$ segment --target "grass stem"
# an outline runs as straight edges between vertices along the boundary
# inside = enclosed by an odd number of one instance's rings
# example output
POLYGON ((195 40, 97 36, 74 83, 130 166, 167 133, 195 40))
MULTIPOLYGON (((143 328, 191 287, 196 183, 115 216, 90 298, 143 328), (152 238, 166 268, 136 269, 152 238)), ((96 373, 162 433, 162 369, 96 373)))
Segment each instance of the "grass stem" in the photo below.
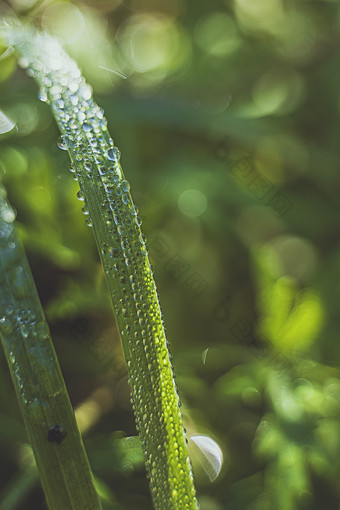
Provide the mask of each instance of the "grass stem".
POLYGON ((50 510, 95 510, 101 507, 94 485, 91 471, 57 359, 49 331, 26 257, 13 222, 15 214, 7 201, 4 187, 0 188, 0 336, 23 417, 48 505, 50 510))
POLYGON ((70 170, 81 187, 77 197, 84 202, 83 212, 86 216, 88 225, 92 226, 108 285, 127 363, 137 426, 142 442, 154 505, 157 510, 193 510, 197 508, 197 503, 179 404, 158 298, 145 243, 140 227, 141 223, 129 191, 130 187, 124 176, 120 162, 120 153, 110 137, 103 112, 93 100, 91 88, 82 77, 76 64, 64 51, 58 41, 47 34, 25 27, 10 27, 6 30, 8 43, 14 46, 20 57, 20 62, 40 86, 39 98, 50 104, 62 134, 58 142, 60 149, 68 151, 72 162, 70 170))

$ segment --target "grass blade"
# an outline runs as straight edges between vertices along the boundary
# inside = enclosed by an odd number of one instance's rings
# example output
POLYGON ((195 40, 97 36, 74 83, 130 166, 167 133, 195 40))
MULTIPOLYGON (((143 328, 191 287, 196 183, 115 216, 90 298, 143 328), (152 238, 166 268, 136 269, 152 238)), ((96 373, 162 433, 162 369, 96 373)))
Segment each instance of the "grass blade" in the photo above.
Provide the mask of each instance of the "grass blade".
POLYGON ((120 154, 109 135, 103 112, 92 99, 91 88, 85 83, 75 62, 68 57, 56 40, 48 35, 25 27, 10 27, 7 31, 7 42, 16 48, 22 64, 41 86, 39 97, 50 104, 62 134, 58 142, 60 148, 69 152, 72 161, 71 170, 81 186, 77 197, 85 202, 83 210, 87 217, 87 222, 93 229, 112 299, 115 314, 127 362, 135 416, 144 451, 154 505, 157 510, 193 510, 197 508, 197 504, 177 394, 155 285, 139 220, 120 163, 120 154))
POLYGON ((41 481, 50 510, 93 510, 101 508, 82 441, 56 356, 49 332, 26 257, 13 223, 15 214, 7 202, 4 187, 0 188, 0 336, 29 438, 34 454, 41 481))

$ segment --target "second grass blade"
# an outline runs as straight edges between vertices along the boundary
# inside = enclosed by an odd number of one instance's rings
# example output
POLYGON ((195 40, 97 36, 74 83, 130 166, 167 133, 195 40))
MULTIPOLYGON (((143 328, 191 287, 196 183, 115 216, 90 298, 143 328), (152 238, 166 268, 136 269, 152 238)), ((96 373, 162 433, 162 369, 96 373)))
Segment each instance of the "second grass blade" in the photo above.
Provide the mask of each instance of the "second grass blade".
POLYGON ((0 335, 18 400, 34 455, 47 501, 50 510, 100 510, 101 506, 94 485, 91 471, 57 359, 48 328, 27 260, 13 223, 14 214, 6 199, 5 189, 0 186, 0 335))

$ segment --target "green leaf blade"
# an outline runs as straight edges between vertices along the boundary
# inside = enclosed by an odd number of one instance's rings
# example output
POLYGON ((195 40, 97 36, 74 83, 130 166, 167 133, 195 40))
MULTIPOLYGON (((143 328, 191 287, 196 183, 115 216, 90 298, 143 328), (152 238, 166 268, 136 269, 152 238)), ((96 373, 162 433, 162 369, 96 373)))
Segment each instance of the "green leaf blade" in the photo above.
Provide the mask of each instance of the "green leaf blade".
POLYGON ((49 508, 55 510, 84 508, 90 510, 101 508, 84 448, 57 359, 27 260, 13 223, 14 213, 7 202, 4 189, 0 187, 0 333, 1 339, 30 442, 33 450, 41 481, 49 508), (52 436, 49 430, 54 427, 59 427, 65 437, 52 436))
POLYGON ((157 510, 197 510, 197 503, 180 410, 156 289, 138 217, 119 160, 119 152, 110 137, 102 110, 93 102, 91 89, 84 81, 76 64, 66 54, 56 40, 46 34, 38 33, 30 29, 21 28, 8 30, 8 40, 17 50, 25 66, 41 87, 40 98, 50 103, 62 135, 58 142, 60 148, 69 152, 72 163, 71 170, 80 185, 79 199, 84 200, 84 212, 87 216, 87 222, 93 229, 108 285, 128 367, 133 404, 137 426, 142 442, 154 505, 157 510))

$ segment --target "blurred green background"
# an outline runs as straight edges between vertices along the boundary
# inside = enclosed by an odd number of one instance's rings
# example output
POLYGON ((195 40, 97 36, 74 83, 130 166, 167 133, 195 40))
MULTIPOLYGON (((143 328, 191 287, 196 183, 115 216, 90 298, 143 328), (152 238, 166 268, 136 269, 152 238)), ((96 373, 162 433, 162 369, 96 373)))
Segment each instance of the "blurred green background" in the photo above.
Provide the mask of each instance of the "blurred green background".
MULTIPOLYGON (((46 1, 16 0, 0 3, 2 17, 13 12, 59 37, 93 87, 95 99, 105 110, 111 134, 122 153, 122 163, 140 213, 164 315, 188 437, 199 434, 212 437, 223 451, 224 464, 216 480, 216 453, 189 442, 201 510, 335 510, 340 508, 340 323, 339 162, 340 122, 340 2, 336 0, 171 0, 164 4, 155 0, 46 1)), ((138 443, 120 438, 136 435, 129 394, 126 368, 91 230, 86 224, 76 194, 77 186, 68 170, 68 156, 56 147, 57 129, 48 106, 39 100, 37 86, 17 65, 15 54, 3 45, 0 49, 0 108, 17 126, 0 137, 0 170, 11 202, 17 211, 17 221, 50 327, 66 383, 82 429, 89 458, 108 510, 152 510, 152 506, 138 443)), ((4 357, 0 352, 0 510, 45 509, 44 498, 32 466, 32 457, 4 357)))

